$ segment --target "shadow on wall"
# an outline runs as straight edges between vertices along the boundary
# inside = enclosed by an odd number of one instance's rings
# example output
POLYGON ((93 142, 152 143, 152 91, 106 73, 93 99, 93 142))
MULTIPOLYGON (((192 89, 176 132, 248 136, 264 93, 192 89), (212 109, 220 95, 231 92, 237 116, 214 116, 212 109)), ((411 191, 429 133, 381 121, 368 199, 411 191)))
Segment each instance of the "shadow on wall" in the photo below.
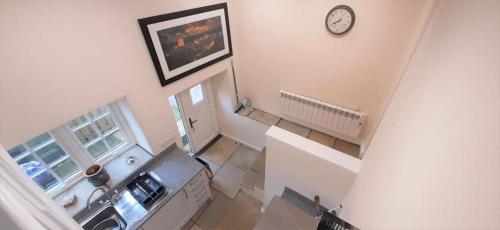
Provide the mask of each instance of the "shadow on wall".
POLYGON ((237 103, 235 98, 234 83, 232 76, 228 70, 227 70, 211 78, 218 118, 220 130, 223 135, 240 142, 253 148, 261 151, 265 146, 265 133, 269 127, 252 119, 239 115, 233 111, 237 103))
POLYGON ((274 195, 280 196, 286 186, 307 197, 312 200, 316 194, 321 197, 321 204, 327 208, 331 209, 341 204, 352 186, 357 175, 362 160, 350 156, 303 137, 290 132, 273 125, 266 133, 266 168, 264 194, 263 204, 266 208, 274 195))

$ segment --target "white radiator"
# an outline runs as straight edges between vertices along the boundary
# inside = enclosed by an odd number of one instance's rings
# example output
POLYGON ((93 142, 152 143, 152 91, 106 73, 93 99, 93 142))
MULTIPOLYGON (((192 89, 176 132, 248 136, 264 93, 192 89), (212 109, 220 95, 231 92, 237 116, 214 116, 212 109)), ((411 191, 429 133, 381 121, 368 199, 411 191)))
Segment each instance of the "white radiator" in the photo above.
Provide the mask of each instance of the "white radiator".
POLYGON ((281 111, 283 115, 305 122, 329 131, 347 136, 355 139, 360 133, 366 113, 359 112, 351 109, 341 107, 289 92, 285 90, 280 90, 281 98, 281 111))

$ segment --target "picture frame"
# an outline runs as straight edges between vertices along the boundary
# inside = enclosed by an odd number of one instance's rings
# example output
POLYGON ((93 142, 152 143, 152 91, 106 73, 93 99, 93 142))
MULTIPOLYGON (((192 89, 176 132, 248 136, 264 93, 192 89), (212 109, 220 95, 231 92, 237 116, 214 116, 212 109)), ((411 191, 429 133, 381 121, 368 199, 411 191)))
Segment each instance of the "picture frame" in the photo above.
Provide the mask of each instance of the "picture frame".
POLYGON ((213 5, 160 15, 138 19, 139 24, 152 60, 162 87, 172 83, 220 61, 232 56, 232 50, 227 3, 221 3, 213 5))

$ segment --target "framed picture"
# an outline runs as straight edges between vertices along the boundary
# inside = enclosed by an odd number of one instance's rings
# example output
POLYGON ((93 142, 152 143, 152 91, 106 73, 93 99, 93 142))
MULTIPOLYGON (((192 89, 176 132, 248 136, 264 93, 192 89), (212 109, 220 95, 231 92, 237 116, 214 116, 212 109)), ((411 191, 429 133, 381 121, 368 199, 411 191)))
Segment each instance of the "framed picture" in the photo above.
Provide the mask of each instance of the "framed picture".
POLYGON ((223 3, 204 7, 145 18, 138 20, 140 26, 162 87, 226 58, 232 56, 232 51, 227 7, 227 3, 223 3))

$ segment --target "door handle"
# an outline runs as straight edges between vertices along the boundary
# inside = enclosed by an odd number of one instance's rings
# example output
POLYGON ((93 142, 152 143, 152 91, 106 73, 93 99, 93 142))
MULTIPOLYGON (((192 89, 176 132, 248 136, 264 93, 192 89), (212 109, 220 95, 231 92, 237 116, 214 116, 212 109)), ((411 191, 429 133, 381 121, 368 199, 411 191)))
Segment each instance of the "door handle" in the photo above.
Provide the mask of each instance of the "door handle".
POLYGON ((193 124, 197 122, 198 120, 197 119, 193 121, 190 117, 188 120, 189 120, 191 130, 192 129, 194 129, 193 124))

